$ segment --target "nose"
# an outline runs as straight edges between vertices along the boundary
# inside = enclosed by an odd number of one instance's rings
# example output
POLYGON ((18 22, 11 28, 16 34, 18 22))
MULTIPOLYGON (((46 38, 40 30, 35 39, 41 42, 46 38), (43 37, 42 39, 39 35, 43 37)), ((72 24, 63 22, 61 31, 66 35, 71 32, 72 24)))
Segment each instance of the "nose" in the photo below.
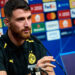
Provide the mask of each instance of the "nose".
POLYGON ((25 24, 23 25, 28 26, 28 20, 26 18, 25 23, 25 24))

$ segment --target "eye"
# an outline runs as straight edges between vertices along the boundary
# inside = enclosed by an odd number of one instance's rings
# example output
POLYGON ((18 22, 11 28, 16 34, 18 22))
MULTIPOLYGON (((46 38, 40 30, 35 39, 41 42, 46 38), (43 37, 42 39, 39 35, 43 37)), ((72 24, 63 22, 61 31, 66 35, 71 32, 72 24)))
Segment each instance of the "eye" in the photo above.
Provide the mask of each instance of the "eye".
POLYGON ((26 19, 31 19, 31 16, 30 16, 26 19))

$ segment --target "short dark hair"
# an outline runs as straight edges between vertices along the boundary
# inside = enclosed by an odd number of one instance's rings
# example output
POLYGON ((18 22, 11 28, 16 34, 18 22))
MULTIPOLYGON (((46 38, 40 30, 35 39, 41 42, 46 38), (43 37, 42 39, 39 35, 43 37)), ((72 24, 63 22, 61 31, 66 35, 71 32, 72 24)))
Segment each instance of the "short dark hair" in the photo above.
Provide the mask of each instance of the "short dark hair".
POLYGON ((7 0, 9 1, 5 4, 4 8, 4 12, 6 17, 11 17, 12 15, 13 10, 21 8, 22 9, 26 10, 30 10, 30 7, 28 3, 24 0, 7 0))

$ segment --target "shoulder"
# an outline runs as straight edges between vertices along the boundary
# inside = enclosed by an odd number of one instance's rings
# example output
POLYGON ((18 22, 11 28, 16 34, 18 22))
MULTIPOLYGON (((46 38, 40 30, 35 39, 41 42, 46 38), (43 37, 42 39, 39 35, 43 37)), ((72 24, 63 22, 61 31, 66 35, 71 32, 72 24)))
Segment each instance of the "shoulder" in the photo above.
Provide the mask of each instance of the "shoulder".
POLYGON ((42 54, 46 55, 46 51, 47 51, 43 44, 42 43, 39 39, 36 39, 38 38, 32 35, 31 36, 31 37, 34 41, 34 43, 38 50, 39 49, 42 56, 42 54))
POLYGON ((0 38, 0 44, 4 42, 5 35, 2 35, 0 38))
POLYGON ((0 51, 3 47, 4 49, 5 41, 4 40, 5 36, 6 35, 2 35, 0 38, 0 51))
POLYGON ((42 44, 43 45, 41 42, 36 36, 32 35, 31 34, 31 39, 35 41, 33 42, 39 43, 37 44, 42 44))

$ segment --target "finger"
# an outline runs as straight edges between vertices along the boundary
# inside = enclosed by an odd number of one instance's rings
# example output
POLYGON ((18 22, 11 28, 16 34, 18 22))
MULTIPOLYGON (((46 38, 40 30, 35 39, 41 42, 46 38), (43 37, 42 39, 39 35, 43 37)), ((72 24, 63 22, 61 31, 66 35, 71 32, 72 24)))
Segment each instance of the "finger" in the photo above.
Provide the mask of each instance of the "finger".
POLYGON ((54 71, 52 67, 45 67, 47 68, 42 68, 43 70, 49 72, 53 72, 54 71))
POLYGON ((46 67, 51 67, 55 68, 56 66, 50 63, 41 64, 43 63, 39 64, 39 66, 37 63, 37 67, 45 68, 46 67))
POLYGON ((50 63, 46 63, 45 62, 44 67, 51 67, 55 68, 56 66, 50 63))
POLYGON ((53 59, 53 56, 45 56, 41 59, 53 59))
POLYGON ((46 56, 42 58, 37 62, 39 63, 43 63, 48 62, 55 61, 57 60, 53 59, 53 56, 46 56))

